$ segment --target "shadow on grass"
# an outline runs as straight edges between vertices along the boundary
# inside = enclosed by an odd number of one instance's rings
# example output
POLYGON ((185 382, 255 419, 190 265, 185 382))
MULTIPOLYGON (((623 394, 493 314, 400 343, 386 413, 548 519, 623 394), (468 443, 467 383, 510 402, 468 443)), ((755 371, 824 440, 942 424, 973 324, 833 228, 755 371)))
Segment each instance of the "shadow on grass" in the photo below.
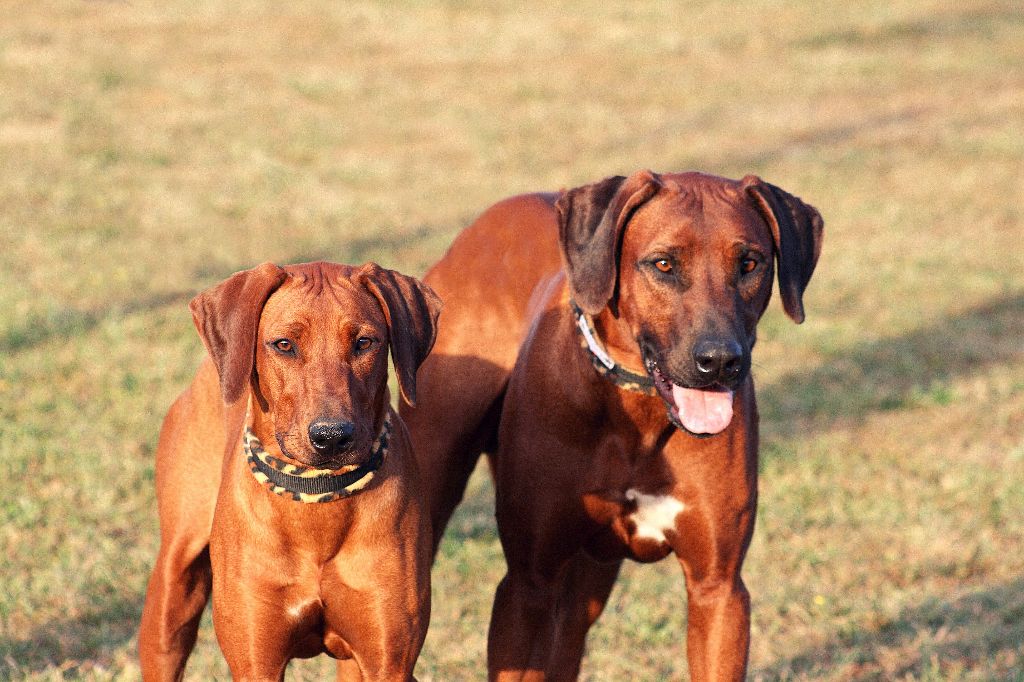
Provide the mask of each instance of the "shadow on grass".
POLYGON ((790 437, 805 430, 807 421, 824 422, 861 419, 873 412, 949 403, 957 398, 951 383, 956 379, 970 376, 991 367, 1024 360, 1024 346, 1019 342, 1024 336, 1024 293, 1015 293, 993 299, 981 305, 904 334, 853 347, 841 347, 830 353, 827 363, 804 370, 795 371, 759 388, 759 408, 772 433, 790 437))
MULTIPOLYGON (((294 254, 290 262, 331 261, 357 265, 370 261, 376 262, 383 267, 393 268, 398 267, 397 263, 405 260, 399 256, 404 252, 418 250, 433 238, 445 232, 440 227, 421 225, 407 230, 391 231, 373 236, 348 239, 338 239, 313 249, 301 250, 294 254)), ((436 256, 441 254, 430 254, 436 256)))
MULTIPOLYGON (((967 40, 992 40, 1000 28, 1021 26, 1024 22, 1024 12, 1007 3, 971 9, 955 14, 930 13, 927 17, 893 22, 875 27, 869 26, 855 27, 810 37, 794 44, 797 48, 818 49, 841 47, 871 49, 900 47, 907 43, 925 43, 929 41, 956 39, 967 40)), ((703 156, 683 156, 673 168, 718 169, 724 173, 747 173, 775 162, 781 157, 795 152, 837 145, 869 132, 917 122, 929 115, 941 111, 936 107, 911 106, 895 112, 867 117, 851 123, 819 128, 795 134, 781 144, 757 148, 747 153, 717 154, 710 158, 703 156)))
MULTIPOLYGON (((414 254, 427 255, 431 261, 441 254, 432 251, 428 253, 424 247, 440 235, 447 234, 451 228, 427 225, 421 225, 410 229, 383 231, 377 235, 348 238, 339 231, 334 239, 318 239, 314 242, 305 239, 299 242, 291 252, 279 259, 271 259, 280 265, 320 261, 334 262, 357 265, 370 261, 376 262, 383 267, 401 269, 407 260, 403 255, 414 254)), ((254 262, 219 262, 206 264, 192 273, 192 281, 209 284, 226 278, 236 272, 259 265, 254 262)))
POLYGON ((872 48, 881 47, 891 47, 905 41, 918 41, 950 38, 967 39, 992 39, 1000 26, 1018 26, 1024 23, 1024 14, 1017 8, 996 5, 988 7, 976 8, 953 14, 930 13, 928 17, 894 22, 876 27, 856 27, 815 36, 795 43, 798 47, 821 48, 840 46, 872 48))
POLYGON ((32 316, 22 324, 9 326, 0 333, 0 341, 8 351, 18 352, 38 346, 57 338, 70 339, 85 335, 112 314, 131 315, 155 310, 171 304, 189 300, 194 293, 186 291, 166 292, 97 309, 80 309, 69 307, 62 307, 41 315, 32 316))
MULTIPOLYGON (((56 339, 72 339, 84 336, 112 315, 133 315, 152 311, 173 304, 184 305, 204 287, 221 280, 236 272, 259 264, 246 262, 242 263, 218 263, 201 267, 188 275, 188 282, 197 282, 195 288, 154 294, 93 309, 83 309, 65 306, 31 317, 20 324, 10 326, 0 331, 0 343, 10 352, 24 351, 56 339)), ((397 267, 394 262, 400 253, 420 251, 433 237, 444 233, 441 229, 424 225, 410 230, 379 236, 340 240, 320 247, 305 249, 300 246, 280 263, 284 264, 322 260, 358 264, 372 260, 386 267, 397 267)))
POLYGON ((798 675, 812 678, 840 674, 845 679, 865 679, 928 678, 938 673, 976 669, 1009 673, 1016 670, 1017 676, 1006 679, 1024 679, 1024 655, 1020 648, 1024 638, 1024 576, 994 587, 974 591, 954 599, 932 598, 874 629, 863 629, 841 634, 822 646, 807 649, 758 672, 755 677, 761 679, 785 679, 798 675))
POLYGON ((135 635, 141 615, 143 597, 142 593, 134 595, 122 595, 112 599, 101 607, 74 618, 54 621, 38 626, 22 636, 0 639, 0 679, 13 679, 55 667, 61 669, 62 673, 85 672, 87 668, 108 667, 117 652, 135 635))
POLYGON ((675 168, 712 169, 716 172, 739 175, 755 172, 778 161, 782 157, 798 152, 836 146, 869 132, 918 122, 937 110, 933 107, 912 106, 893 112, 869 117, 849 123, 796 132, 780 143, 772 146, 764 145, 748 152, 718 153, 711 157, 700 155, 688 155, 680 158, 671 166, 675 168))

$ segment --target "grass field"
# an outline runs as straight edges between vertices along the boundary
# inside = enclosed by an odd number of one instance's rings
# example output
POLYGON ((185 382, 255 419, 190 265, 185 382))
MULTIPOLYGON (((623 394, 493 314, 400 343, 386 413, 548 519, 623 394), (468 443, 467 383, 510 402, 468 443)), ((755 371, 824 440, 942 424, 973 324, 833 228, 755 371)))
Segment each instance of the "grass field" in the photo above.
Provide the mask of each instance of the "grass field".
MULTIPOLYGON (((571 186, 639 168, 698 169, 735 177, 754 172, 815 204, 826 218, 826 248, 805 300, 809 321, 794 327, 774 303, 761 328, 755 363, 763 421, 761 511, 745 574, 754 601, 751 678, 767 680, 1024 680, 1024 11, 1017 0, 774 1, 501 3, 428 0, 275 3, 8 0, 0 26, 0 458, 0 680, 136 680, 135 631, 157 539, 152 460, 161 417, 196 366, 202 350, 185 303, 198 290, 259 261, 368 260, 421 275, 472 217, 498 198, 523 191, 571 186)), ((492 522, 490 484, 481 470, 451 527, 434 570, 434 619, 417 671, 421 680, 481 679, 491 595, 504 569, 492 522)), ((653 566, 628 565, 590 641, 585 680, 685 680, 685 592, 679 567, 670 559, 653 566)), ((188 672, 192 680, 228 677, 207 618, 188 672)), ((288 679, 313 680, 331 673, 329 660, 293 664, 288 679)))

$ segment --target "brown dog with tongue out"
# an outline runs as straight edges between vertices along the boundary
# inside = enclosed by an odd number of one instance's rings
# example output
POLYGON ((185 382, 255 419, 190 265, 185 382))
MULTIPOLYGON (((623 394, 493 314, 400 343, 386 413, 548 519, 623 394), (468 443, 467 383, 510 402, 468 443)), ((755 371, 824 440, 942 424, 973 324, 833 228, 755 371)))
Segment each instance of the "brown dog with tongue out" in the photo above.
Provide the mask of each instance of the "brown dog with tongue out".
POLYGON ((747 662, 750 605, 740 570, 753 531, 757 493, 758 418, 750 366, 757 324, 768 303, 776 276, 785 312, 796 322, 804 320, 802 298, 821 249, 823 223, 818 211, 792 195, 751 175, 738 181, 697 173, 663 174, 642 171, 558 193, 522 195, 497 203, 466 229, 425 279, 446 303, 433 353, 419 370, 417 407, 402 406, 429 496, 436 547, 481 451, 492 455, 498 529, 509 569, 497 589, 489 634, 488 661, 491 680, 574 679, 578 673, 587 630, 599 616, 625 557, 649 563, 674 552, 686 576, 688 619, 687 650, 691 680, 744 679, 747 662))

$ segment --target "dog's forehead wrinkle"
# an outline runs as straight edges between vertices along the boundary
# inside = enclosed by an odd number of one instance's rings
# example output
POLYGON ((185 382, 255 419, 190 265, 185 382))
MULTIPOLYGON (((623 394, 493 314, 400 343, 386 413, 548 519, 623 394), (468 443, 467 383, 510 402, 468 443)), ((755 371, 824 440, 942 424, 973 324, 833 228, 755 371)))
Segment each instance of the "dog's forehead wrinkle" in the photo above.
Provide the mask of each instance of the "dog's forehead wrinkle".
POLYGON ((366 286, 364 278, 354 278, 347 276, 340 276, 330 281, 330 291, 336 303, 342 308, 376 309, 380 307, 376 298, 366 286))
POLYGON ((384 328, 383 319, 378 320, 366 315, 344 314, 337 317, 333 323, 333 327, 341 338, 345 339, 354 338, 361 335, 371 335, 384 333, 383 326, 384 328))
POLYGON ((323 278, 319 269, 313 268, 306 268, 292 273, 291 282, 291 286, 296 292, 300 292, 305 295, 317 296, 322 289, 323 285, 323 278))
POLYGON ((327 285, 324 289, 322 296, 327 299, 322 304, 329 309, 341 312, 359 307, 359 289, 347 278, 334 278, 327 281, 327 285))
POLYGON ((700 193, 693 190, 676 182, 664 196, 664 203, 672 208, 673 212, 680 211, 687 213, 698 213, 702 210, 703 199, 700 193))
POLYGON ((270 298, 265 306, 260 319, 260 328, 265 334, 282 335, 293 337, 302 336, 310 325, 310 317, 306 308, 297 308, 289 304, 288 292, 279 292, 270 298))
MULTIPOLYGON (((667 191, 662 195, 674 211, 700 217, 703 220, 719 212, 734 213, 742 207, 749 205, 748 201, 738 201, 741 193, 738 183, 720 177, 696 173, 685 173, 672 177, 666 184, 667 191)), ((716 221, 708 220, 711 224, 716 221)))
POLYGON ((304 289, 281 290, 269 299, 261 318, 261 326, 266 334, 289 336, 293 338, 321 334, 346 338, 350 335, 371 329, 378 333, 385 324, 385 319, 374 297, 346 279, 338 281, 321 279, 322 287, 316 288, 307 287, 312 278, 304 277, 298 283, 304 285, 304 289))
POLYGON ((740 222, 734 219, 734 208, 731 203, 721 204, 714 202, 708 202, 691 192, 670 199, 655 208, 660 219, 656 230, 657 238, 676 247, 690 245, 697 246, 716 243, 721 237, 735 233, 731 226, 740 222))

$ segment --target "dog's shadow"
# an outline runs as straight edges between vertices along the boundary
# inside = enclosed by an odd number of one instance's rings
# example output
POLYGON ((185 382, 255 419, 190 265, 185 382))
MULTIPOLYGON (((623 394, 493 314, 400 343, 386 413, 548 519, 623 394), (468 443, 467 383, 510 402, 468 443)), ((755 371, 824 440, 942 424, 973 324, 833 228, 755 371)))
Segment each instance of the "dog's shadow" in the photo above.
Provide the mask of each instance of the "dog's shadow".
POLYGON ((955 382, 999 367, 1024 362, 1024 293, 1017 292, 998 297, 909 332, 867 343, 838 347, 827 353, 825 361, 806 369, 795 370, 769 382, 758 384, 758 404, 767 437, 794 437, 845 423, 861 421, 871 414, 930 405, 943 405, 958 399, 955 382))
POLYGON ((103 605, 75 616, 39 625, 26 632, 0 639, 0 678, 9 679, 56 669, 60 669, 60 675, 86 675, 95 667, 107 667, 117 656, 118 650, 134 637, 141 616, 143 594, 123 593, 111 598, 103 605))

